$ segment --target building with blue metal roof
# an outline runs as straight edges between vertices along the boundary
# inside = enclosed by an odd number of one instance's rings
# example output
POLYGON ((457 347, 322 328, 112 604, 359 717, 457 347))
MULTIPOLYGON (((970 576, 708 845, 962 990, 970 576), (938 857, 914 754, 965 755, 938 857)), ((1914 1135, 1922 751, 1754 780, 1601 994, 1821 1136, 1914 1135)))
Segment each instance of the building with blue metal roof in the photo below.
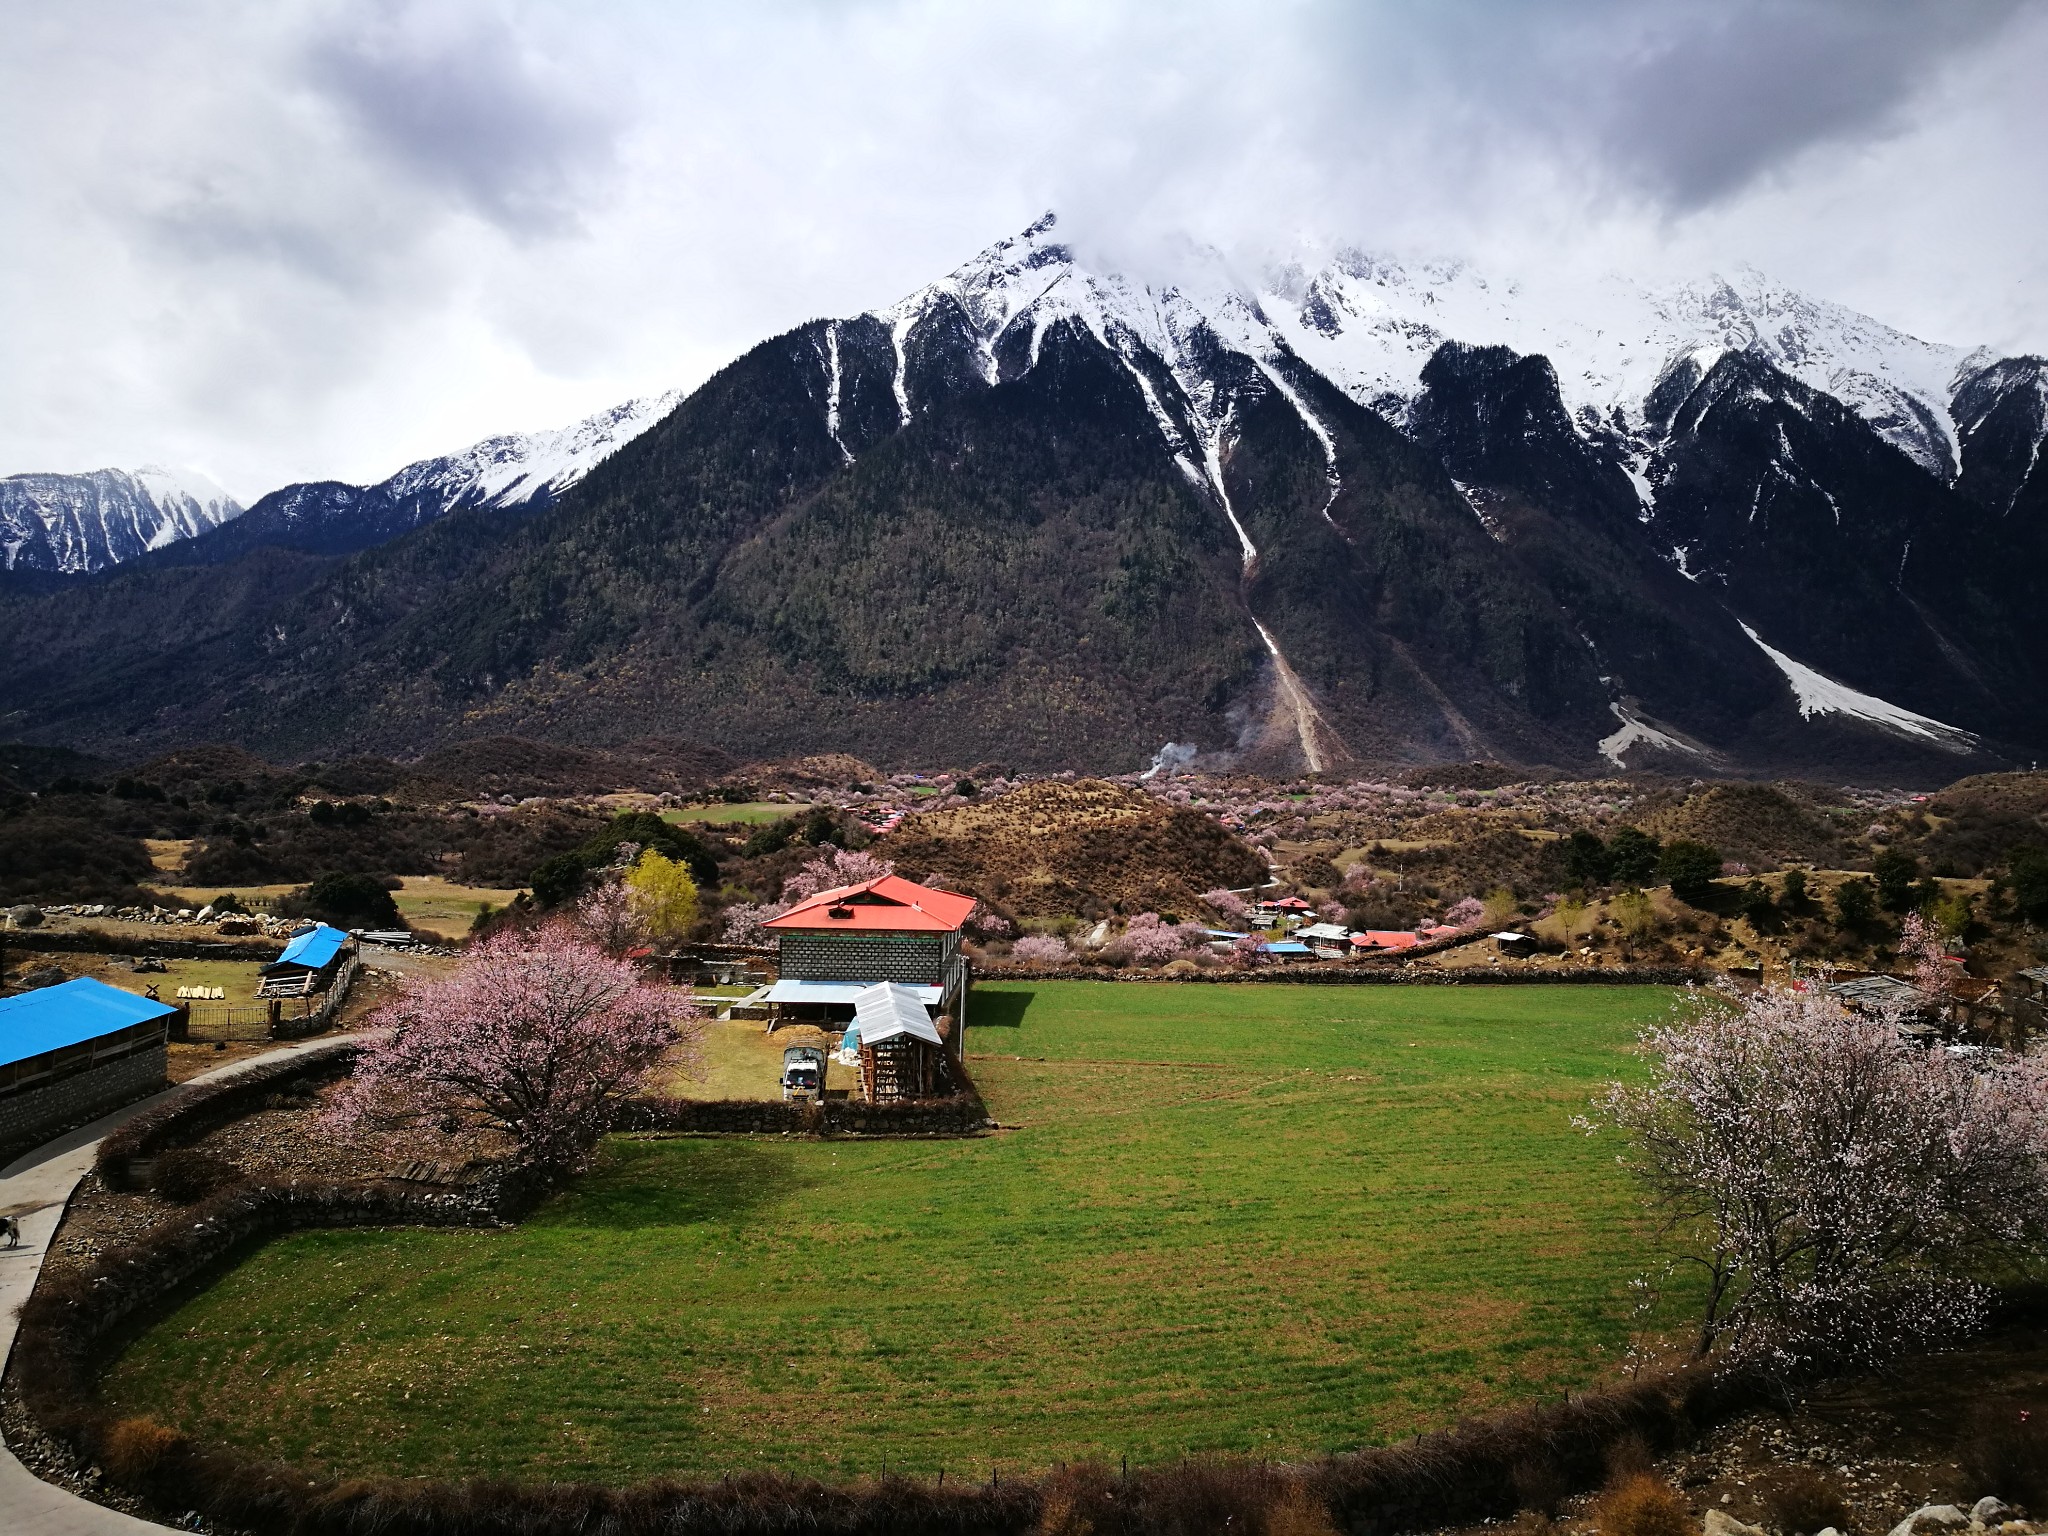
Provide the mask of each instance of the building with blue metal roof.
POLYGON ((332 982, 343 960, 352 952, 353 940, 349 933, 324 924, 318 924, 292 937, 278 959, 261 967, 257 997, 305 995, 326 989, 332 982))
POLYGON ((19 1151, 62 1130, 164 1086, 168 1035, 182 1011, 174 1005, 132 993, 89 978, 83 978, 0 999, 0 1149, 19 1151))

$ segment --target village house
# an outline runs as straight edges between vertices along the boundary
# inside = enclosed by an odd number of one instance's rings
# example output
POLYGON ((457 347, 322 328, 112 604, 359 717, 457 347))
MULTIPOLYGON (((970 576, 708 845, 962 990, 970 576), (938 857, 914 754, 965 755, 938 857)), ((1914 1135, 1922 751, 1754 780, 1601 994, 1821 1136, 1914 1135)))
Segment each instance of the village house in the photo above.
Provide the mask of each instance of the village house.
POLYGON ((168 1038, 185 1015, 177 1006, 129 992, 90 978, 82 978, 0 999, 0 1147, 18 1147, 105 1112, 164 1086, 168 1038))
POLYGON ((966 1023, 968 965, 961 948, 961 929, 977 903, 973 897, 926 887, 894 874, 817 894, 761 925, 777 939, 779 979, 756 1000, 770 1005, 772 1022, 844 1023, 852 1019, 860 993, 882 982, 907 989, 929 1013, 950 1015, 954 1022, 953 1050, 966 1023))

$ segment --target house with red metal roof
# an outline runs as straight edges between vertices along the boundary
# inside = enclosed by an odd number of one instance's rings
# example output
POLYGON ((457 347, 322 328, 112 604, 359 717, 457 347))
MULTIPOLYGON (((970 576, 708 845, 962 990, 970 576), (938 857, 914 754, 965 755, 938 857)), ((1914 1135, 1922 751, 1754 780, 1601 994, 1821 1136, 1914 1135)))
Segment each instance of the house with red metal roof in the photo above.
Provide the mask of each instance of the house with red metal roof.
POLYGON ((777 937, 779 977, 763 999, 776 1009, 776 1017, 834 1022, 853 1018, 855 1000, 864 989, 886 981, 910 988, 931 1012, 953 1016, 955 1043, 964 1027, 969 968, 961 949, 961 929, 977 905, 974 897, 927 887, 893 874, 857 884, 820 892, 761 925, 777 937))

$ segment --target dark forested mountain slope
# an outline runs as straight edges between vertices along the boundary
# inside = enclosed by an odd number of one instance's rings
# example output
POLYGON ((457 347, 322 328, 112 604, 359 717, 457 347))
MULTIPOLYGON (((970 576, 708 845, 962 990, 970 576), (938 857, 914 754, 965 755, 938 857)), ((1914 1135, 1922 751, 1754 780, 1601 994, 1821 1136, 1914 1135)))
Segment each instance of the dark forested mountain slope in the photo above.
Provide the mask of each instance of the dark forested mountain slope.
POLYGON ((507 518, 491 496, 444 497, 445 475, 405 487, 304 486, 268 499, 183 564, 161 556, 50 592, 0 591, 0 640, 17 660, 0 686, 0 730, 111 751, 229 738, 271 754, 408 753, 491 733, 605 744, 664 734, 755 756, 837 749, 883 760, 1131 768, 1168 738, 1268 767, 1465 758, 1948 774, 2041 744, 2043 665, 2023 595, 2039 542, 2041 367, 2031 358, 1973 368, 1949 406, 1868 384, 1854 408, 1789 374, 1762 345, 1683 352, 1635 410, 1574 411, 1544 357, 1444 340, 1398 399, 1311 365, 1254 298, 1145 291, 1089 275, 1039 226, 886 312, 807 325, 754 348, 572 483, 507 518), (366 527, 405 532, 356 548, 366 527))

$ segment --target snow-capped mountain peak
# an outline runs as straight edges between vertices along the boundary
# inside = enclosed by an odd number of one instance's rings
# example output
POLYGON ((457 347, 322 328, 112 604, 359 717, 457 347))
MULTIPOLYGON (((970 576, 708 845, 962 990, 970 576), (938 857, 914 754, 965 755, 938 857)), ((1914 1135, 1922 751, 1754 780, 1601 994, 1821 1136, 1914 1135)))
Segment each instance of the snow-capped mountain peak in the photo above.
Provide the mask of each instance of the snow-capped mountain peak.
POLYGON ((149 466, 135 472, 107 469, 80 474, 20 474, 0 479, 0 561, 5 567, 73 574, 92 572, 193 537, 240 517, 244 509, 220 487, 196 472, 149 466))

